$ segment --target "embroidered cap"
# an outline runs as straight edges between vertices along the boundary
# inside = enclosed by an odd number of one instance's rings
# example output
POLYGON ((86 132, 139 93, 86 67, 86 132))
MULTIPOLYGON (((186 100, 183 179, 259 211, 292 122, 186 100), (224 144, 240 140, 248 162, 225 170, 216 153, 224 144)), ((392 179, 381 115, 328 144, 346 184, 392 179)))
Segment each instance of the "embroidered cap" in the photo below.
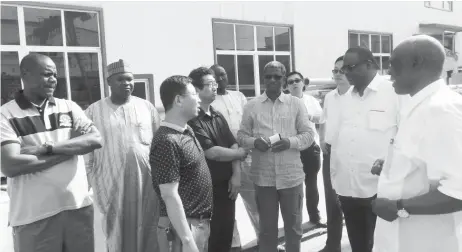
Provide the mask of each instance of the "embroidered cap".
POLYGON ((119 60, 119 61, 109 64, 107 68, 108 74, 109 77, 115 74, 122 73, 133 73, 130 66, 124 60, 120 59, 119 60))

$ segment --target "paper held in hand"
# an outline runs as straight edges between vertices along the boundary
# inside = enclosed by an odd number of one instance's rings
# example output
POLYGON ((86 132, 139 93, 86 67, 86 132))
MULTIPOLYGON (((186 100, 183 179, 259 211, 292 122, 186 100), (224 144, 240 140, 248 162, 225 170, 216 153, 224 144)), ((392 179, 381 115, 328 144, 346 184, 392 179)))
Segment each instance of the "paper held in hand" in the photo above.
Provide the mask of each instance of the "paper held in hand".
POLYGON ((280 134, 276 134, 274 135, 270 137, 269 138, 271 147, 274 143, 275 143, 279 141, 280 139, 281 141, 281 137, 280 134))

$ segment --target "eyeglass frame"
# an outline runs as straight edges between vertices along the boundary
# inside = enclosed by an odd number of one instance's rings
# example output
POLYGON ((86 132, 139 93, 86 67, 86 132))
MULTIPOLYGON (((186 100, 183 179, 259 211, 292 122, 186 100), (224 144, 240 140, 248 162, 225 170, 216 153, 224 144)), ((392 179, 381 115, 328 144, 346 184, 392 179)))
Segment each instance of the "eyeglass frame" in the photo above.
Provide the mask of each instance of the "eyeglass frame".
POLYGON ((288 85, 292 85, 296 83, 299 83, 303 81, 302 79, 296 78, 298 79, 288 80, 287 83, 288 85), (294 82, 291 82, 292 81, 294 82))
POLYGON ((331 70, 332 74, 345 74, 345 72, 341 69, 335 69, 331 70))
POLYGON ((370 59, 350 65, 346 65, 342 66, 340 70, 342 70, 344 73, 351 72, 358 66, 366 63, 371 63, 373 62, 370 59))

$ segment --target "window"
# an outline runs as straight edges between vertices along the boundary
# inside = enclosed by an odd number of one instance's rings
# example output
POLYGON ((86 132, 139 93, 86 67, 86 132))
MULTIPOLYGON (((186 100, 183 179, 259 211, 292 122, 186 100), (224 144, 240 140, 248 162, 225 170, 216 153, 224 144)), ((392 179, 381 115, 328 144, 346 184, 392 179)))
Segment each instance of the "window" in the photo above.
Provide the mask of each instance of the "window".
POLYGON ((247 97, 253 97, 263 93, 265 89, 263 85, 263 68, 269 62, 275 60, 279 61, 285 65, 287 71, 293 70, 293 48, 292 44, 293 36, 293 27, 289 25, 277 25, 261 23, 241 22, 213 19, 213 32, 215 55, 215 63, 224 67, 228 74, 229 88, 241 91, 247 97))
POLYGON ((83 7, 79 9, 59 8, 51 4, 29 3, 25 5, 1 4, 1 91, 2 105, 13 98, 16 91, 24 87, 20 79, 19 62, 23 57, 32 52, 40 53, 49 56, 56 64, 58 75, 58 83, 55 93, 55 97, 69 99, 74 101, 85 109, 92 103, 104 96, 103 52, 101 31, 100 30, 102 17, 99 9, 83 7))
POLYGON ((389 67, 389 61, 391 54, 392 48, 392 34, 376 33, 356 31, 349 31, 349 48, 358 46, 367 47, 373 52, 374 58, 378 65, 382 74, 387 74, 389 67))
POLYGON ((428 34, 431 36, 435 38, 439 41, 441 42, 441 43, 447 50, 454 51, 455 39, 455 32, 446 31, 436 34, 428 34))
POLYGON ((425 1, 424 4, 426 6, 424 7, 437 9, 451 12, 453 11, 453 1, 425 1))

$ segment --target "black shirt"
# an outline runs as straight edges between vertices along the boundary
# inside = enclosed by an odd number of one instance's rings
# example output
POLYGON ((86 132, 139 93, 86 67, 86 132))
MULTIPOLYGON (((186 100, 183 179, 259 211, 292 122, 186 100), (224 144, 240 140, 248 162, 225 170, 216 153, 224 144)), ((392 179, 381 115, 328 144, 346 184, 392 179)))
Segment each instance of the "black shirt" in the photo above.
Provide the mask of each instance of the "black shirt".
MULTIPOLYGON (((226 148, 228 148, 237 143, 230 129, 226 120, 221 113, 215 110, 210 106, 210 115, 206 114, 204 110, 200 109, 199 115, 195 118, 189 121, 188 124, 193 130, 203 149, 207 150, 215 146, 220 146, 226 148)), ((213 182, 220 182, 229 180, 232 175, 232 162, 223 162, 211 160, 206 158, 208 166, 209 167, 213 182)))
POLYGON ((193 218, 198 218, 202 216, 211 216, 212 210, 212 183, 210 173, 204 155, 204 153, 193 132, 189 126, 183 133, 175 129, 162 125, 156 132, 151 146, 150 159, 154 189, 159 196, 160 200, 160 216, 168 216, 165 203, 161 197, 159 185, 175 182, 179 182, 178 192, 183 204, 186 217, 193 218))

